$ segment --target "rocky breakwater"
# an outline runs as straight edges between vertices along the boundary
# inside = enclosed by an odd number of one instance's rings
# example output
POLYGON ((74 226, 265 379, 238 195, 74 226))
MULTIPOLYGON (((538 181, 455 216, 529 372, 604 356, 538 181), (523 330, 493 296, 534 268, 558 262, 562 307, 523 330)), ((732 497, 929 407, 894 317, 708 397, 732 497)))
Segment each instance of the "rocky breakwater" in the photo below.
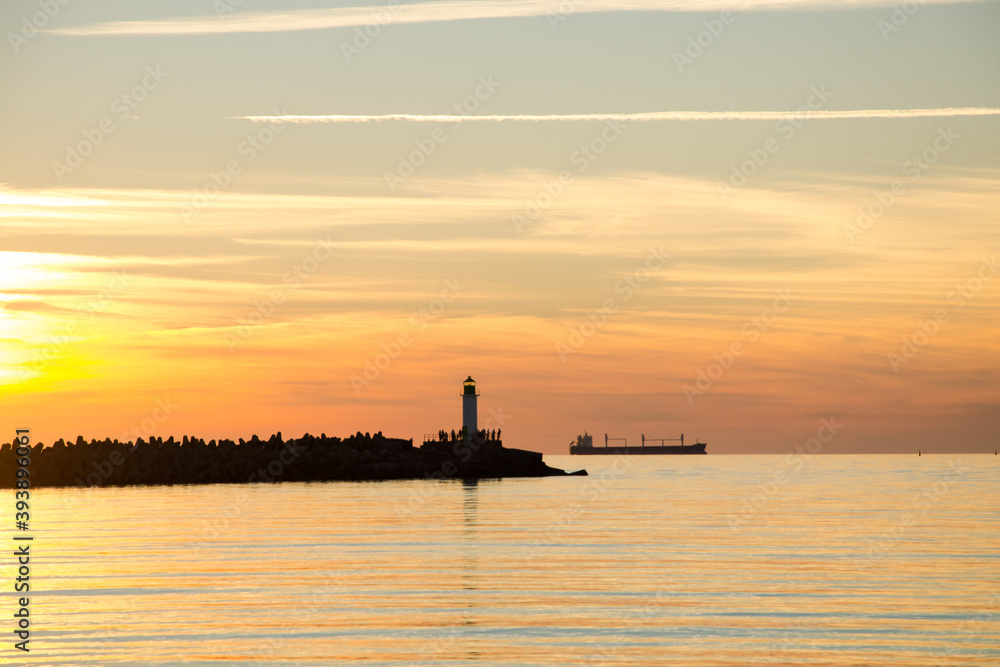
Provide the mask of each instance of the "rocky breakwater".
MULTIPOLYGON (((31 447, 29 468, 31 487, 104 486, 358 480, 484 478, 558 476, 570 474, 544 464, 541 453, 503 447, 499 441, 472 440, 453 442, 427 442, 417 449, 411 440, 359 433, 346 438, 306 435, 284 441, 280 432, 263 441, 255 435, 249 441, 209 440, 185 436, 180 440, 157 438, 127 443, 109 439, 85 441, 81 436, 69 444, 61 439, 48 448, 39 443, 31 447)), ((0 488, 14 488, 17 461, 11 443, 0 446, 0 488)))

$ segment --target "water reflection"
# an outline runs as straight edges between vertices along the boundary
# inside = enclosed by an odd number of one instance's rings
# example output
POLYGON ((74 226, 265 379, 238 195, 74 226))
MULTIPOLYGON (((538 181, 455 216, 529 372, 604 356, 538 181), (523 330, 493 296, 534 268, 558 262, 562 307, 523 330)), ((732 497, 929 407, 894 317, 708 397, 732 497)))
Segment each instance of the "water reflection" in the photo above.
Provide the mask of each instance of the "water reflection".
MULTIPOLYGON (((479 554, 481 547, 478 532, 478 501, 479 487, 478 480, 462 480, 462 513, 463 527, 461 544, 462 564, 462 581, 463 589, 467 591, 476 591, 479 587, 479 554)), ((474 606, 476 596, 470 594, 467 604, 468 608, 474 606)))
POLYGON ((463 517, 466 527, 474 529, 477 521, 478 499, 479 480, 475 479, 462 479, 463 501, 463 517))
MULTIPOLYGON (((1000 664, 1000 581, 995 576, 1000 540, 1000 468, 994 456, 963 460, 968 472, 941 487, 948 461, 919 458, 817 457, 735 529, 727 520, 784 464, 780 457, 696 457, 700 460, 641 461, 588 496, 588 477, 482 481, 306 484, 98 489, 86 492, 85 503, 72 502, 78 489, 40 489, 33 507, 47 554, 31 572, 42 585, 31 613, 44 620, 46 665, 185 664, 337 665, 402 664, 579 665, 602 655, 608 664, 642 667, 674 663, 733 667, 748 664, 892 664, 898 667, 921 667, 943 658, 955 664, 1000 664), (900 524, 925 489, 941 492, 865 565, 870 543, 900 524)), ((593 479, 600 479, 600 462, 592 462, 593 479)))

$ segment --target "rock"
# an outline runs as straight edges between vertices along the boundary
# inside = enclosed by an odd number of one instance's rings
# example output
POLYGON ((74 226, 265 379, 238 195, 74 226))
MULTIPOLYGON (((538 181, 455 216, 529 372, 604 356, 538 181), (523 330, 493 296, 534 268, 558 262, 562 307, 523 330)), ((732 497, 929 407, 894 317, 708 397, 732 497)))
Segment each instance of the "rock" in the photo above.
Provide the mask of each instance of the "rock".
MULTIPOLYGON (((31 486, 94 486, 301 481, 533 477, 569 474, 545 464, 541 453, 503 447, 499 440, 435 441, 414 449, 412 440, 385 437, 380 431, 373 435, 359 432, 345 439, 305 434, 301 439, 284 442, 279 431, 264 442, 255 434, 250 441, 212 440, 208 445, 200 438, 185 435, 180 442, 150 436, 149 443, 138 437, 134 445, 109 439, 87 442, 80 436, 68 447, 62 440, 45 449, 40 442, 31 449, 31 486)), ((9 442, 0 449, 0 487, 14 487, 16 462, 9 442)), ((572 475, 586 475, 583 470, 572 475)))

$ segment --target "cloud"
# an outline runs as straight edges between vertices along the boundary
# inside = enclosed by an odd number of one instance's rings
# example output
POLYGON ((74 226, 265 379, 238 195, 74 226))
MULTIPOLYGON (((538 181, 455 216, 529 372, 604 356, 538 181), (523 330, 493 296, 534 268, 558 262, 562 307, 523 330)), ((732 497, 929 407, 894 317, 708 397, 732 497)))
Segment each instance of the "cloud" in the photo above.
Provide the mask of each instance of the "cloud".
POLYGON ((323 115, 238 116, 229 118, 257 122, 280 123, 358 123, 391 121, 452 123, 457 122, 500 122, 507 121, 538 122, 561 121, 565 122, 596 121, 644 122, 661 121, 826 119, 886 119, 1000 115, 1000 108, 984 107, 960 107, 955 108, 905 109, 815 110, 753 111, 666 111, 623 113, 554 114, 544 115, 527 114, 505 115, 388 114, 348 115, 339 114, 323 115))
MULTIPOLYGON (((81 36, 106 35, 184 35, 296 31, 373 25, 438 22, 462 20, 533 17, 605 12, 714 12, 725 11, 833 10, 889 7, 895 4, 890 0, 577 0, 570 2, 555 0, 447 0, 387 6, 366 6, 270 12, 248 12, 222 16, 191 17, 165 20, 112 22, 50 30, 53 34, 81 36)), ((937 4, 962 3, 970 0, 936 0, 937 4)))

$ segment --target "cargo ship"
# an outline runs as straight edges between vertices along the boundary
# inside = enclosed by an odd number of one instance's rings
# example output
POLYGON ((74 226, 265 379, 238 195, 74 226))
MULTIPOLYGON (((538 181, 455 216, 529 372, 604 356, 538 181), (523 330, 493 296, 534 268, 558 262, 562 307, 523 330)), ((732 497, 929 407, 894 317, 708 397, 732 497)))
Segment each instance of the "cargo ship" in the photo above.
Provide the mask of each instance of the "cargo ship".
POLYGON ((659 455, 683 455, 706 454, 707 443, 698 442, 688 445, 684 445, 684 436, 682 433, 679 438, 646 438, 643 433, 640 447, 629 447, 625 438, 611 438, 605 433, 605 447, 593 447, 593 437, 585 432, 583 435, 578 435, 575 442, 570 443, 570 455, 611 455, 616 454, 659 455), (679 441, 681 445, 664 445, 665 441, 679 441), (609 445, 609 441, 623 441, 623 445, 609 445), (651 442, 660 442, 660 445, 644 445, 647 440, 651 442))

